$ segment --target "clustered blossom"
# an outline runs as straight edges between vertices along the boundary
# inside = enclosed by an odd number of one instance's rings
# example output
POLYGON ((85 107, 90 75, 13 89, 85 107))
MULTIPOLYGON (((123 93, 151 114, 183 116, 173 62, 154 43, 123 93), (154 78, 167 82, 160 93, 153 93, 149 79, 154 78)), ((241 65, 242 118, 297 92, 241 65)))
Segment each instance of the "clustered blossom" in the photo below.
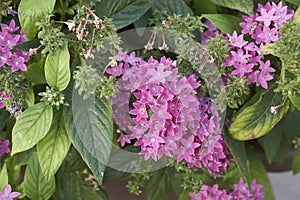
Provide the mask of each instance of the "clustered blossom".
POLYGON ((9 140, 7 140, 1 141, 0 139, 0 157, 6 153, 9 153, 10 151, 9 146, 8 148, 9 144, 9 140))
POLYGON ((244 182, 242 178, 241 178, 239 183, 238 184, 234 184, 234 188, 232 192, 228 193, 225 189, 221 190, 219 189, 217 184, 216 184, 212 186, 203 185, 200 192, 198 194, 192 193, 190 193, 191 200, 204 200, 208 199, 213 200, 237 200, 241 199, 246 200, 263 200, 264 198, 264 193, 262 185, 258 184, 256 184, 256 180, 253 180, 252 184, 251 185, 251 193, 249 190, 248 185, 244 182))
POLYGON ((222 169, 227 169, 229 160, 228 152, 222 136, 222 131, 220 125, 220 119, 217 106, 208 98, 201 95, 197 96, 196 90, 200 85, 195 76, 193 75, 183 77, 178 74, 178 69, 176 66, 176 61, 162 57, 159 62, 151 57, 147 62, 138 57, 133 52, 129 55, 120 52, 116 57, 117 65, 111 67, 106 70, 107 74, 119 78, 117 83, 118 91, 112 99, 114 119, 115 122, 123 132, 130 132, 131 134, 122 134, 118 140, 122 146, 133 141, 135 146, 140 146, 141 150, 140 154, 144 155, 146 160, 150 158, 156 160, 160 159, 163 155, 171 157, 176 156, 178 162, 183 160, 187 161, 189 167, 195 166, 200 168, 202 164, 211 172, 222 173, 222 169), (135 99, 132 108, 129 104, 132 94, 135 99))
MULTIPOLYGON (((272 4, 268 2, 265 6, 259 4, 258 6, 257 13, 254 13, 250 16, 243 16, 244 22, 240 23, 243 32, 239 35, 234 31, 232 35, 227 35, 230 42, 229 46, 230 54, 226 59, 226 60, 223 64, 224 66, 233 67, 231 74, 234 75, 238 75, 241 77, 245 77, 249 80, 248 84, 254 83, 258 86, 261 86, 266 89, 269 87, 267 82, 273 79, 272 73, 276 70, 270 66, 270 60, 263 61, 261 51, 264 46, 268 44, 276 41, 283 36, 278 33, 278 29, 285 23, 291 20, 293 16, 293 10, 288 10, 287 6, 283 6, 281 1, 278 5, 272 1, 272 4), (243 39, 246 34, 250 35, 253 41, 249 42, 243 39)), ((209 37, 214 37, 215 32, 221 32, 211 25, 210 24, 207 31, 202 39, 204 44, 209 37)), ((263 54, 267 54, 265 51, 263 54)))
POLYGON ((20 195, 20 193, 18 192, 12 192, 12 190, 11 185, 7 185, 2 193, 1 191, 0 194, 0 199, 3 200, 12 200, 20 195))
POLYGON ((20 28, 15 26, 15 21, 13 20, 12 19, 9 25, 5 24, 1 24, 0 41, 0 67, 6 66, 10 66, 13 73, 14 72, 19 70, 24 71, 28 70, 25 64, 29 59, 29 53, 24 51, 20 49, 16 49, 13 51, 14 46, 18 45, 27 41, 27 38, 22 29, 19 34, 14 33, 20 28))

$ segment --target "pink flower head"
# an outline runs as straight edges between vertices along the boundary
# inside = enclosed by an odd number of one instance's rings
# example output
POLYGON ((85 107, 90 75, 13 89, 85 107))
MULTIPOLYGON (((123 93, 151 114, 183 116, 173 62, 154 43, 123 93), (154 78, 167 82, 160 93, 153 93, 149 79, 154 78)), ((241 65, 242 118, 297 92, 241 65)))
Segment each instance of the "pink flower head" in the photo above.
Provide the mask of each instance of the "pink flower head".
POLYGON ((246 40, 245 42, 243 38, 244 35, 242 34, 238 36, 237 37, 237 33, 235 30, 232 35, 233 36, 228 35, 229 39, 230 42, 231 40, 231 44, 233 47, 237 47, 240 48, 247 44, 246 40))
POLYGON ((264 8, 261 8, 261 16, 257 17, 256 20, 260 22, 263 22, 265 26, 270 26, 271 22, 279 19, 280 17, 275 15, 275 9, 273 8, 268 11, 264 8))
POLYGON ((11 185, 7 185, 2 193, 1 191, 0 194, 0 199, 3 200, 12 200, 20 195, 20 193, 18 192, 12 192, 12 190, 11 185))
POLYGON ((7 140, 1 141, 0 139, 0 157, 6 153, 9 153, 10 151, 9 146, 8 148, 9 144, 9 140, 7 140))

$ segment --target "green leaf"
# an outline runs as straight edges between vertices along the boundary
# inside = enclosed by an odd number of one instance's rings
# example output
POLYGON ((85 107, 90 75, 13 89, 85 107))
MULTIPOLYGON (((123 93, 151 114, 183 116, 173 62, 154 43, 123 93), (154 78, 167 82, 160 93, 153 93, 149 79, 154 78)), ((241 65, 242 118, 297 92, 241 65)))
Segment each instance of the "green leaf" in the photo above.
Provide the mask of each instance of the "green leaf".
POLYGON ((4 164, 0 172, 0 181, 1 179, 0 184, 0 191, 4 191, 5 187, 8 185, 8 177, 6 164, 4 164))
POLYGON ((292 165, 292 169, 294 174, 296 174, 300 172, 300 149, 297 149, 297 150, 294 155, 292 165))
POLYGON ((31 148, 39 142, 48 132, 50 128, 53 115, 53 111, 52 107, 48 103, 41 102, 30 107, 21 114, 13 128, 12 133, 12 150, 11 155, 27 150, 31 148))
POLYGON ((184 190, 180 195, 178 198, 178 200, 190 200, 191 198, 189 194, 189 193, 193 191, 184 190))
POLYGON ((300 6, 300 0, 286 0, 286 1, 296 5, 300 6))
POLYGON ((196 0, 192 1, 194 2, 193 8, 196 10, 196 14, 216 14, 217 12, 217 6, 214 4, 209 0, 196 0))
POLYGON ((251 183, 251 178, 248 160, 247 161, 247 156, 245 146, 245 142, 241 141, 234 140, 226 131, 223 135, 226 142, 236 164, 243 178, 248 184, 249 186, 251 183))
POLYGON ((88 182, 87 182, 83 180, 87 177, 80 173, 75 173, 67 174, 63 173, 61 169, 58 173, 57 179, 56 183, 57 183, 55 195, 56 199, 63 200, 108 200, 107 194, 106 193, 102 188, 98 191, 94 191, 89 185, 88 187, 88 182))
POLYGON ((172 186, 170 183, 173 181, 174 175, 176 172, 174 168, 166 167, 166 168, 159 170, 150 180, 147 185, 146 190, 147 196, 147 200, 152 200, 163 199, 168 193, 172 192, 172 186))
POLYGON ((59 91, 65 90, 68 85, 70 80, 70 56, 67 43, 66 43, 59 49, 49 54, 46 59, 45 64, 45 76, 48 84, 52 87, 57 87, 59 91))
POLYGON ((295 11, 294 15, 293 22, 297 24, 300 24, 300 5, 296 11, 295 11))
POLYGON ((242 22, 242 19, 238 17, 232 15, 224 14, 204 14, 201 16, 207 19, 219 29, 223 32, 226 33, 231 34, 235 31, 239 32, 241 29, 241 27, 239 25, 240 22, 242 22))
POLYGON ((268 175, 264 165, 261 159, 261 156, 253 149, 249 148, 247 148, 247 155, 250 162, 250 169, 252 178, 255 179, 258 184, 262 184, 265 194, 264 200, 275 200, 274 193, 272 187, 272 186, 268 177, 268 175))
POLYGON ((254 7, 253 1, 245 0, 210 0, 217 5, 233 9, 238 10, 247 14, 250 15, 252 14, 254 7))
POLYGON ((37 153, 38 157, 41 167, 43 173, 46 179, 49 180, 53 177, 61 165, 64 159, 68 152, 71 143, 65 129, 64 120, 62 115, 62 111, 55 112, 53 121, 49 132, 42 140, 38 142, 37 147, 37 153))
POLYGON ((155 9, 161 11, 165 11, 167 15, 172 16, 175 14, 183 16, 189 15, 187 14, 193 15, 193 13, 189 7, 185 2, 184 0, 171 0, 173 1, 165 0, 154 0, 153 9, 155 9))
POLYGON ((290 151, 292 144, 291 140, 292 141, 295 137, 299 137, 300 135, 300 123, 298 123, 300 120, 300 111, 296 110, 292 111, 289 111, 277 125, 267 134, 259 139, 260 144, 262 145, 266 154, 269 163, 282 163, 286 158, 287 153, 290 151))
POLYGON ((38 22, 40 18, 45 17, 46 14, 51 14, 54 8, 56 0, 21 0, 18 10, 18 15, 21 26, 29 40, 31 40, 34 38, 38 31, 38 27, 36 26, 36 22, 38 22))
POLYGON ((290 100, 295 107, 299 110, 300 110, 300 94, 293 94, 292 92, 288 92, 288 95, 290 100))
POLYGON ((95 12, 99 17, 103 17, 105 16, 113 19, 113 24, 119 29, 120 29, 132 23, 137 20, 142 16, 151 8, 152 2, 154 0, 103 0, 99 3, 97 3, 96 11, 95 12))
POLYGON ((282 118, 287 111, 288 111, 289 105, 287 102, 283 102, 283 98, 281 93, 275 93, 271 88, 267 91, 262 90, 256 93, 239 111, 236 115, 234 120, 231 125, 229 129, 230 134, 236 139, 241 140, 248 140, 258 138, 264 135, 270 131, 282 118))
POLYGON ((27 167, 25 172, 24 185, 25 194, 30 198, 36 200, 46 200, 50 198, 54 192, 55 190, 55 179, 53 176, 51 180, 47 181, 44 176, 41 170, 36 152, 34 152, 27 167))
POLYGON ((66 128, 67 132, 73 144, 80 154, 97 179, 100 184, 102 183, 105 169, 105 164, 109 158, 111 149, 113 133, 112 108, 109 99, 105 98, 101 99, 99 97, 91 98, 84 100, 79 95, 77 90, 73 90, 73 97, 72 94, 71 85, 66 96, 67 102, 70 106, 64 108, 64 113, 66 128))
POLYGON ((34 84, 43 84, 47 83, 46 81, 44 69, 44 63, 31 63, 33 64, 29 64, 27 68, 27 71, 24 72, 25 77, 34 84))

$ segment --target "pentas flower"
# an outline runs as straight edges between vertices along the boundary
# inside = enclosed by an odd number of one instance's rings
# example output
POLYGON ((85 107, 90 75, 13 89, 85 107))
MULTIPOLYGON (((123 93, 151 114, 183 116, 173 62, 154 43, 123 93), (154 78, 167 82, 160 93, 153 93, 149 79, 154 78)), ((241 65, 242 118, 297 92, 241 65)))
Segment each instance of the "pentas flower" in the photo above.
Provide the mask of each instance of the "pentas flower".
POLYGON ((3 200, 12 200, 20 195, 20 193, 18 192, 12 192, 12 190, 11 185, 7 185, 2 193, 1 191, 0 194, 0 199, 3 200))
POLYGON ((238 184, 234 184, 234 189, 233 191, 229 193, 226 190, 222 189, 224 190, 219 189, 217 184, 216 184, 212 186, 203 185, 201 189, 198 194, 193 193, 189 193, 192 200, 208 200, 206 199, 215 200, 263 200, 264 198, 264 193, 262 185, 258 184, 256 184, 256 180, 254 179, 251 185, 251 191, 249 191, 248 184, 244 183, 242 178, 241 178, 239 183, 238 184))
POLYGON ((223 140, 217 106, 211 102, 210 98, 205 98, 201 95, 197 96, 196 90, 200 85, 195 75, 185 76, 179 75, 176 62, 168 58, 162 57, 159 61, 151 57, 147 62, 140 58, 135 58, 133 53, 127 55, 123 53, 119 53, 116 58, 121 75, 114 71, 115 66, 108 68, 105 72, 111 76, 119 77, 117 83, 118 91, 112 99, 114 121, 122 131, 121 135, 118 140, 123 147, 126 143, 141 147, 140 155, 144 155, 146 160, 150 158, 157 160, 163 156, 176 157, 178 162, 183 160, 187 161, 189 167, 205 167, 211 172, 220 173, 229 166, 228 164, 231 160, 225 143, 223 140), (133 102, 129 106, 129 99, 133 102))
POLYGON ((9 144, 9 140, 7 140, 1 141, 0 139, 0 157, 6 153, 9 153, 10 151, 9 146, 8 148, 9 144))
POLYGON ((4 67, 6 67, 10 66, 13 73, 14 72, 19 70, 24 71, 28 70, 25 64, 29 59, 29 53, 24 51, 20 49, 12 49, 17 45, 25 42, 29 40, 21 29, 20 34, 14 33, 19 30, 19 27, 16 27, 14 19, 13 21, 12 19, 9 25, 5 24, 1 24, 0 41, 0 67, 6 66, 4 67))
MULTIPOLYGON (((238 75, 242 78, 245 77, 249 80, 246 84, 251 84, 253 83, 266 89, 268 88, 268 82, 274 78, 271 73, 275 72, 274 68, 270 67, 270 60, 265 60, 268 64, 267 68, 262 60, 261 50, 265 45, 277 41, 282 36, 278 34, 279 28, 285 23, 292 19, 294 12, 287 9, 287 6, 282 6, 282 2, 277 4, 272 1, 272 4, 268 3, 264 6, 260 4, 258 6, 257 13, 254 13, 250 16, 243 16, 244 22, 240 23, 242 30, 242 34, 239 35, 234 31, 232 35, 228 35, 230 43, 228 47, 230 50, 230 55, 226 57, 224 65, 232 68, 231 75, 238 75), (245 34, 249 34, 254 41, 249 43, 243 39, 245 34)), ((208 39, 207 35, 213 37, 216 32, 220 32, 211 23, 203 34, 202 41, 203 44, 208 39)), ((265 51, 263 54, 267 54, 265 51)))

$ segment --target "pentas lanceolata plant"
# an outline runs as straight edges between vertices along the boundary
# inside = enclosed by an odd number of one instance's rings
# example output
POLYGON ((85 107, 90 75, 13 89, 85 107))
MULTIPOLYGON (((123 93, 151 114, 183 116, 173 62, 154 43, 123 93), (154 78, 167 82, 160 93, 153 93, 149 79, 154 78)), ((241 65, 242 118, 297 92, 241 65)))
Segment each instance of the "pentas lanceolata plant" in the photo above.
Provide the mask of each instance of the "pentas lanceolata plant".
POLYGON ((251 191, 249 190, 248 185, 244 183, 243 179, 240 179, 240 181, 238 184, 234 184, 234 186, 233 190, 229 193, 224 189, 222 190, 218 188, 220 187, 216 184, 212 186, 203 185, 201 189, 198 194, 192 193, 190 193, 191 199, 194 200, 204 200, 208 199, 217 200, 242 200, 240 199, 247 200, 263 200, 265 195, 263 189, 262 185, 256 184, 256 181, 254 180, 251 185, 251 191))
MULTIPOLYGON (((27 41, 27 38, 22 29, 20 32, 20 27, 16 26, 15 21, 11 19, 9 25, 5 24, 1 24, 0 41, 0 65, 1 75, 0 92, 0 109, 6 107, 9 112, 13 115, 16 113, 21 113, 21 106, 19 102, 15 99, 14 94, 15 92, 13 88, 14 81, 18 82, 22 79, 18 73, 20 71, 26 71, 27 69, 25 64, 30 58, 29 52, 24 51, 14 47, 27 41), (16 32, 19 31, 20 33, 16 32)), ((26 85, 23 86, 26 87, 26 85)))
POLYGON ((216 104, 212 103, 209 97, 204 97, 196 91, 200 85, 195 75, 185 76, 179 76, 176 61, 163 57, 159 61, 150 57, 147 62, 137 56, 136 58, 134 51, 129 55, 120 52, 116 57, 117 65, 111 67, 106 70, 107 74, 118 78, 117 85, 118 90, 115 97, 112 97, 112 104, 114 107, 114 121, 124 133, 122 133, 118 140, 123 147, 126 143, 130 144, 134 141, 134 146, 141 146, 140 154, 144 155, 146 160, 150 158, 157 160, 163 156, 176 157, 178 162, 183 160, 187 161, 189 167, 195 166, 200 168, 203 164, 210 172, 221 173, 228 167, 230 160, 227 148, 222 136, 222 130, 220 126, 220 119, 216 104), (129 101, 133 95, 133 102, 129 101))
MULTIPOLYGON (((250 16, 243 16, 244 22, 239 24, 242 28, 242 32, 239 36, 235 30, 232 35, 224 35, 224 39, 229 40, 228 48, 230 52, 230 55, 226 57, 226 61, 222 65, 232 68, 231 73, 233 75, 247 78, 247 85, 254 83, 258 86, 268 89, 268 82, 274 78, 272 74, 276 70, 271 65, 270 60, 264 60, 263 55, 269 54, 265 52, 261 52, 262 48, 266 45, 279 40, 282 35, 279 34, 279 28, 285 23, 289 21, 293 18, 294 10, 287 10, 287 6, 283 6, 281 1, 278 5, 274 2, 270 3, 269 2, 264 6, 259 3, 257 11, 250 16), (245 41, 244 37, 248 35, 254 40, 252 41, 245 41)), ((208 39, 217 35, 223 33, 212 24, 207 22, 208 28, 202 35, 202 44, 206 44, 208 39)))
POLYGON ((12 192, 12 190, 11 185, 7 185, 2 193, 1 191, 0 194, 0 199, 3 200, 12 200, 20 195, 20 193, 18 192, 12 192))

